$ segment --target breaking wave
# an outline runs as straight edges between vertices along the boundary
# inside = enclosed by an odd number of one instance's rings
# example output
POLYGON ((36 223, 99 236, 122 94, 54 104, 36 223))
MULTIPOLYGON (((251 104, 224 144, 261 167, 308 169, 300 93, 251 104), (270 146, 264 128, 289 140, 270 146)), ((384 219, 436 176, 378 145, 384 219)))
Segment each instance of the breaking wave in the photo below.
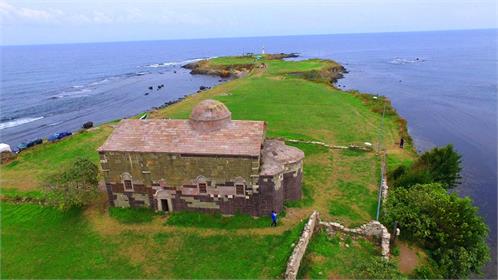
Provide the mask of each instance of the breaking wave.
POLYGON ((42 117, 35 117, 33 118, 23 118, 11 120, 4 122, 0 123, 0 130, 4 129, 19 126, 28 123, 33 122, 44 118, 42 117))
POLYGON ((203 58, 197 58, 188 60, 172 62, 157 63, 153 64, 147 65, 144 67, 155 68, 166 67, 179 65, 183 65, 194 62, 200 61, 206 59, 211 59, 216 57, 205 57, 203 58))

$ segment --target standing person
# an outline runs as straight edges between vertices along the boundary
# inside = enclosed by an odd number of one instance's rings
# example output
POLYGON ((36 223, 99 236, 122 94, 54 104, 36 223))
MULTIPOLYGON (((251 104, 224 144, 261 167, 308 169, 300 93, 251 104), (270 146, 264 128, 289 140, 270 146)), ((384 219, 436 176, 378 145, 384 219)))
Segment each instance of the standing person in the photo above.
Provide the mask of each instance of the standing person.
POLYGON ((404 144, 404 140, 402 137, 400 140, 400 148, 403 149, 404 144))
POLYGON ((277 224, 277 214, 273 209, 271 215, 272 221, 271 226, 275 226, 276 228, 277 224))

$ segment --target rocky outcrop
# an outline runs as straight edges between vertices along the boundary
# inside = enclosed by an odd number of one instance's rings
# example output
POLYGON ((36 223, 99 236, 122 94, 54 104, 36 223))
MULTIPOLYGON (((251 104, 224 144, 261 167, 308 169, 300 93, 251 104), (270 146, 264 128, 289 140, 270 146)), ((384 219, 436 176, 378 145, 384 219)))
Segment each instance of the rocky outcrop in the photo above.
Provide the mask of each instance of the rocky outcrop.
POLYGON ((192 74, 199 74, 219 76, 223 78, 234 77, 238 77, 244 74, 242 73, 247 73, 254 68, 255 64, 245 64, 223 65, 214 65, 208 62, 210 60, 200 60, 202 61, 193 62, 182 66, 183 68, 190 69, 192 74))

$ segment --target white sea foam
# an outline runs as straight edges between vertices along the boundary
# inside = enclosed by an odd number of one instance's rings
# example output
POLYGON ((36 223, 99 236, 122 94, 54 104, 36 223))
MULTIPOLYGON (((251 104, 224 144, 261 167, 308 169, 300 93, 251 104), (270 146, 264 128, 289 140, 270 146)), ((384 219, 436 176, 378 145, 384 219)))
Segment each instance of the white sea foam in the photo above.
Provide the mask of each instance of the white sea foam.
POLYGON ((106 78, 105 79, 91 83, 90 85, 93 86, 103 84, 109 82, 109 80, 110 79, 106 78))
POLYGON ((33 122, 44 118, 42 117, 37 117, 33 118, 24 118, 16 119, 0 123, 0 130, 4 129, 19 126, 28 123, 33 122))
POLYGON ((413 59, 399 58, 397 57, 390 61, 389 62, 389 63, 394 64, 406 64, 422 62, 425 60, 421 59, 413 59))
POLYGON ((49 98, 53 99, 69 97, 84 97, 89 95, 88 93, 92 91, 93 90, 85 88, 77 91, 62 91, 61 93, 54 95, 49 98))
POLYGON ((211 57, 207 58, 199 58, 181 61, 171 62, 158 63, 147 65, 144 67, 156 68, 173 66, 178 65, 183 65, 207 59, 216 58, 214 57, 211 57))

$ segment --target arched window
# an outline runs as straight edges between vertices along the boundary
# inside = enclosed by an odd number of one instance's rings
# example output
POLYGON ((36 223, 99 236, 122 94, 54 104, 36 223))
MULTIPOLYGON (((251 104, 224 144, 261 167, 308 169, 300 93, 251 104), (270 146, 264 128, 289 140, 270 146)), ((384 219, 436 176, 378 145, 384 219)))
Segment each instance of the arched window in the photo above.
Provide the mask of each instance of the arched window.
POLYGON ((245 190, 246 182, 244 178, 240 177, 236 177, 234 180, 235 190, 236 195, 241 196, 245 196, 245 190))
POLYGON ((126 172, 122 174, 121 177, 123 185, 125 191, 133 191, 133 189, 132 176, 128 173, 126 172))
POLYGON ((196 178, 196 182, 198 187, 199 193, 207 193, 207 181, 206 177, 205 177, 201 175, 196 178))

